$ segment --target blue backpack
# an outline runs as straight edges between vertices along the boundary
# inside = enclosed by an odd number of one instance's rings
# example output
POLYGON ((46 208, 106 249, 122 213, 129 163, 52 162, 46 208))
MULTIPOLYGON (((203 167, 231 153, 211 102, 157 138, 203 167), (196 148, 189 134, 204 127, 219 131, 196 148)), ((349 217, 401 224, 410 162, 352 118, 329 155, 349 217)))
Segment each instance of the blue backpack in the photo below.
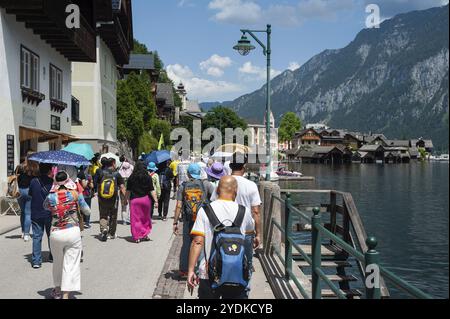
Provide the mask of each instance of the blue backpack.
POLYGON ((248 287, 250 279, 250 272, 249 265, 245 251, 245 235, 241 233, 241 228, 245 215, 245 207, 240 205, 236 219, 231 226, 226 226, 218 220, 210 204, 204 206, 205 212, 210 222, 214 227, 213 233, 214 233, 212 246, 208 266, 208 274, 212 289, 216 290, 225 291, 229 293, 238 293, 242 292, 248 287))

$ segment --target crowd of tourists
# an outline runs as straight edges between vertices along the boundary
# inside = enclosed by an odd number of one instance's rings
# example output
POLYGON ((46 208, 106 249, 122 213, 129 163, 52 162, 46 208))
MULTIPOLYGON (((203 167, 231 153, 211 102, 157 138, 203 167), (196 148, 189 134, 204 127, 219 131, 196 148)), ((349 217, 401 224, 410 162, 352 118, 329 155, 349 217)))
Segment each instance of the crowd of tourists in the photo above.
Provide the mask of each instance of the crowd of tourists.
POLYGON ((26 160, 16 170, 20 206, 22 211, 21 217, 22 239, 26 242, 32 240, 32 268, 40 269, 43 261, 42 244, 45 232, 50 250, 48 261, 53 263, 53 274, 54 288, 51 296, 56 299, 67 299, 73 293, 81 290, 82 232, 91 227, 91 210, 93 199, 97 197, 99 216, 99 242, 117 239, 117 225, 120 205, 121 220, 124 225, 129 225, 133 241, 138 244, 150 240, 154 220, 169 221, 170 200, 177 200, 173 216, 173 233, 182 236, 183 242, 179 259, 179 278, 187 281, 189 291, 198 287, 198 298, 203 299, 248 299, 253 268, 253 251, 260 246, 260 209, 261 201, 257 185, 244 177, 246 164, 246 155, 236 153, 228 163, 206 159, 197 160, 183 159, 181 155, 161 163, 147 162, 141 157, 135 164, 121 156, 119 161, 96 154, 88 167, 76 167, 38 163, 26 160))

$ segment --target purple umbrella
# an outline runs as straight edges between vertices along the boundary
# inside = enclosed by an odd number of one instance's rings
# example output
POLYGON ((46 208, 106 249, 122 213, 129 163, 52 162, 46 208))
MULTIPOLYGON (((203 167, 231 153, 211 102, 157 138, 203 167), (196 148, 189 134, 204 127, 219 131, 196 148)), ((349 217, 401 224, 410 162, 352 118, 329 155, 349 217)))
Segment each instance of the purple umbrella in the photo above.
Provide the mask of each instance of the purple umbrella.
POLYGON ((29 159, 29 160, 41 163, 53 164, 57 165, 80 166, 88 166, 92 164, 83 156, 68 152, 64 151, 49 151, 47 152, 41 152, 33 154, 29 159))

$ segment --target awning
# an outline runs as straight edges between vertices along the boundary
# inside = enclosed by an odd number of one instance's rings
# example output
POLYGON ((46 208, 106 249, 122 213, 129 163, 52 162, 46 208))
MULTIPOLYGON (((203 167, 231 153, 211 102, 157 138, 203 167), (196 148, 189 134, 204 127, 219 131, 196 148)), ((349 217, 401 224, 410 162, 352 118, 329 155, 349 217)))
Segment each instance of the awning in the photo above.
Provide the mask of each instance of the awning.
POLYGON ((24 127, 19 127, 19 134, 20 142, 37 139, 40 143, 58 139, 60 135, 46 131, 24 127))
POLYGON ((63 143, 70 143, 75 142, 80 140, 80 139, 72 135, 60 133, 59 132, 58 136, 61 137, 63 143))
POLYGON ((45 131, 33 128, 23 127, 22 126, 19 128, 20 142, 24 142, 24 141, 37 139, 39 143, 43 143, 56 140, 60 140, 64 143, 69 143, 74 142, 79 140, 79 138, 68 134, 60 133, 45 131))

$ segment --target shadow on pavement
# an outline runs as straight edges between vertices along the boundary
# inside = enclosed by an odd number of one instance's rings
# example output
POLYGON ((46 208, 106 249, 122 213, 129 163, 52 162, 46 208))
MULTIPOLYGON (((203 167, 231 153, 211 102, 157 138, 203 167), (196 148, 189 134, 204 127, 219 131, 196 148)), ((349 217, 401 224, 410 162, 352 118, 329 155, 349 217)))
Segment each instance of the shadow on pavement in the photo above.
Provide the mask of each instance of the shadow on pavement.
MULTIPOLYGON (((43 262, 51 263, 54 261, 50 260, 50 252, 46 251, 44 253, 44 251, 41 253, 43 262)), ((31 265, 32 261, 32 254, 28 254, 23 256, 31 265)))
POLYGON ((168 272, 163 276, 167 279, 170 279, 176 281, 186 281, 186 279, 181 277, 178 270, 172 270, 168 272))
POLYGON ((5 239, 9 239, 13 240, 22 239, 21 235, 14 235, 12 236, 5 236, 5 239))
MULTIPOLYGON (((51 299, 49 300, 53 299, 51 295, 52 295, 53 288, 48 288, 48 289, 41 291, 36 292, 41 296, 48 300, 51 299)), ((71 294, 71 299, 77 299, 76 296, 78 296, 82 295, 82 293, 76 292, 72 293, 71 294)))

